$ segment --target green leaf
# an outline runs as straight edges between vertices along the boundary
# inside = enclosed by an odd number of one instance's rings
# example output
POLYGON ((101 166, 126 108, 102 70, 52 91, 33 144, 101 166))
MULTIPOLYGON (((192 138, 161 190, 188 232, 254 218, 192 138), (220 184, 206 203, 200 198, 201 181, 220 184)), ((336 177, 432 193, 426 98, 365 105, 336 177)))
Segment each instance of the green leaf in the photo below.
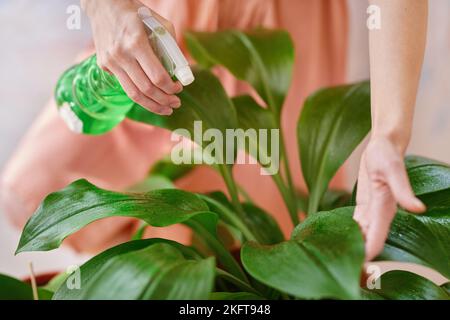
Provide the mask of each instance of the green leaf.
POLYGON ((141 222, 138 228, 133 235, 132 234, 131 240, 139 240, 144 238, 145 233, 146 229, 150 226, 147 223, 143 222, 141 222))
POLYGON ((252 293, 244 292, 214 292, 210 295, 209 300, 263 300, 265 299, 261 297, 252 293))
POLYGON ((307 99, 300 118, 297 131, 302 169, 310 193, 309 208, 308 213, 317 212, 320 201, 326 190, 329 183, 340 167, 369 132, 371 127, 370 102, 370 86, 368 81, 356 84, 324 89, 317 92, 307 99))
POLYGON ((448 278, 450 277, 450 208, 433 209, 422 215, 416 215, 400 211, 396 216, 393 222, 385 245, 384 250, 377 260, 390 260, 408 262, 421 264, 435 269, 448 278))
POLYGON ((441 288, 445 290, 449 296, 450 298, 450 282, 447 283, 442 285, 441 288))
POLYGON ((428 209, 431 209, 439 207, 450 207, 450 166, 430 159, 416 156, 408 156, 405 161, 410 181, 415 194, 426 204, 428 209))
POLYGON ((197 195, 174 189, 153 191, 146 193, 121 193, 109 191, 98 188, 85 180, 79 180, 60 191, 49 195, 29 220, 23 230, 18 247, 17 253, 25 251, 44 251, 57 248, 66 237, 92 222, 103 218, 116 216, 131 217, 141 219, 150 225, 157 227, 162 227, 185 222, 191 219, 201 219, 210 233, 215 233, 215 228, 217 221, 217 217, 214 213, 210 213, 207 205, 197 195))
POLYGON ((81 275, 80 290, 71 290, 64 286, 60 286, 53 298, 58 300, 63 299, 71 300, 78 299, 86 293, 84 293, 88 286, 101 268, 112 258, 119 255, 129 252, 138 251, 149 247, 155 244, 164 243, 173 246, 181 252, 186 259, 195 260, 199 260, 203 258, 192 248, 184 246, 176 242, 170 240, 155 238, 149 239, 132 241, 124 243, 109 249, 97 255, 82 265, 79 270, 81 275))
POLYGON ((342 208, 328 212, 323 212, 310 216, 294 230, 290 240, 272 246, 249 243, 243 246, 241 253, 242 261, 246 270, 256 279, 269 286, 296 297, 310 299, 332 298, 347 299, 358 299, 360 294, 359 283, 361 270, 364 259, 364 246, 363 239, 358 226, 352 218, 353 208, 342 208))
POLYGON ((450 300, 450 298, 444 289, 436 285, 432 282, 416 274, 403 271, 391 271, 382 275, 380 280, 380 289, 363 289, 363 298, 369 300, 446 300, 450 300))
POLYGON ((44 251, 57 248, 66 237, 92 222, 104 218, 116 216, 137 218, 154 227, 163 227, 180 223, 185 224, 194 230, 217 255, 219 262, 228 270, 236 276, 246 281, 245 274, 231 255, 217 238, 216 230, 218 218, 217 214, 210 212, 208 206, 198 195, 175 189, 157 190, 144 193, 121 193, 104 190, 96 187, 85 180, 79 180, 60 191, 49 195, 25 225, 16 253, 27 251, 44 251))
POLYGON ((54 299, 161 299, 207 299, 213 288, 215 273, 215 263, 213 258, 191 260, 197 255, 191 249, 171 241, 160 239, 149 239, 126 243, 108 250, 98 255, 87 262, 80 268, 80 290, 70 289, 63 285, 54 295, 54 299))
POLYGON ((56 292, 59 288, 59 287, 65 283, 70 274, 69 272, 63 272, 59 274, 58 274, 55 276, 44 286, 41 288, 52 292, 56 292))
POLYGON ((195 167, 195 165, 187 164, 183 164, 177 165, 172 162, 169 156, 157 162, 151 169, 149 175, 152 176, 156 175, 157 176, 163 176, 171 181, 175 181, 183 177, 191 172, 195 167))
POLYGON ((261 244, 265 244, 269 245, 278 243, 284 241, 285 239, 280 227, 274 218, 262 209, 252 204, 248 203, 244 203, 243 206, 245 216, 243 220, 256 237, 257 241, 261 244))
MULTIPOLYGON (((33 300, 33 295, 32 288, 30 285, 19 280, 5 275, 0 273, 0 300, 33 300)), ((52 295, 50 291, 44 289, 38 288, 38 296, 40 300, 50 300, 52 295)))
MULTIPOLYGON (((248 141, 243 141, 244 145, 239 145, 238 148, 245 151, 249 154, 264 167, 271 165, 273 160, 277 161, 274 164, 276 169, 279 169, 279 151, 278 147, 280 144, 279 133, 279 129, 273 116, 270 111, 259 106, 253 98, 249 96, 241 96, 235 98, 232 100, 237 112, 239 124, 239 128, 243 129, 247 133, 245 137, 248 141), (261 141, 259 134, 260 130, 265 130, 267 133, 266 141, 261 141), (275 131, 276 136, 272 136, 275 131), (274 150, 271 149, 275 146, 274 150)), ((276 172, 269 172, 273 175, 279 171, 276 172)))
POLYGON ((319 205, 319 210, 322 211, 328 211, 343 207, 349 206, 351 205, 351 201, 352 195, 347 192, 348 191, 338 190, 327 190, 323 196, 319 205))
POLYGON ((185 36, 190 53, 198 63, 208 68, 217 65, 221 65, 228 69, 236 78, 246 81, 251 84, 273 112, 279 117, 285 98, 290 86, 294 61, 294 47, 288 32, 277 30, 266 30, 260 29, 252 32, 244 32, 233 30, 212 33, 198 32, 189 32, 185 36))
MULTIPOLYGON (((190 139, 199 145, 205 147, 211 144, 214 141, 203 141, 202 135, 206 130, 211 129, 218 130, 222 133, 222 137, 226 137, 226 129, 233 129, 237 128, 237 119, 236 112, 232 103, 220 82, 212 73, 206 70, 194 70, 196 80, 190 85, 186 87, 178 96, 181 100, 182 106, 178 109, 169 117, 157 115, 149 111, 138 105, 134 106, 127 115, 128 118, 137 121, 164 128, 172 131, 177 130, 177 133, 190 139), (201 121, 201 127, 197 130, 199 134, 195 134, 195 121, 201 121)), ((216 154, 216 160, 222 160, 221 157, 236 150, 227 148, 227 144, 223 142, 223 147, 222 154, 216 154)), ((195 159, 193 154, 189 159, 195 159)))
POLYGON ((246 95, 237 97, 232 100, 237 112, 239 124, 239 128, 244 131, 241 141, 237 146, 240 150, 244 150, 265 169, 261 169, 261 174, 270 174, 277 183, 277 178, 281 179, 280 170, 280 158, 282 150, 280 150, 280 131, 273 115, 269 110, 261 107, 256 102, 252 97, 246 95))
POLYGON ((127 191, 132 192, 147 192, 160 189, 174 189, 175 187, 172 181, 167 178, 167 177, 160 175, 152 175, 140 182, 127 189, 127 191))

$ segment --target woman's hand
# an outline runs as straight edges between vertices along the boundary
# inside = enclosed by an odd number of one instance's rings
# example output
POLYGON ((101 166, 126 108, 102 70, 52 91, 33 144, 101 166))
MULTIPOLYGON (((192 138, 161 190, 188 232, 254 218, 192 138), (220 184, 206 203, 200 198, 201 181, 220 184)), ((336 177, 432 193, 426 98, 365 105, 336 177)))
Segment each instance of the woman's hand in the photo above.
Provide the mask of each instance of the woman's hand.
MULTIPOLYGON (((181 101, 175 94, 182 91, 182 85, 178 82, 174 82, 162 65, 151 48, 145 28, 138 15, 138 10, 142 5, 139 1, 131 0, 82 0, 82 5, 90 20, 92 27, 94 40, 97 53, 97 60, 100 67, 116 76, 127 94, 132 100, 155 113, 163 115, 171 115, 174 108, 180 107, 181 101)), ((174 29, 171 23, 154 13, 155 17, 173 34, 174 29)))
POLYGON ((359 224, 365 237, 366 243, 366 260, 369 261, 376 257, 382 250, 392 222, 397 211, 397 204, 412 213, 421 213, 425 211, 425 206, 420 200, 416 198, 412 190, 407 174, 403 159, 404 155, 404 149, 390 139, 383 137, 373 137, 369 143, 361 159, 360 169, 359 173, 357 195, 357 206, 354 214, 354 218, 359 224))

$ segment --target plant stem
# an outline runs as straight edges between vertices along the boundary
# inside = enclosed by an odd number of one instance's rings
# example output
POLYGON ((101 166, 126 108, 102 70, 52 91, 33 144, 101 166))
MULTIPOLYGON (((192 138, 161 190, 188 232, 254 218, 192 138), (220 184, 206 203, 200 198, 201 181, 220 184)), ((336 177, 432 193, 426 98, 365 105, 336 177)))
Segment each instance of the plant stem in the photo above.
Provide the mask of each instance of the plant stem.
POLYGON ((280 140, 280 151, 284 172, 285 177, 287 182, 287 187, 282 177, 278 172, 273 178, 281 194, 289 212, 294 227, 299 224, 298 212, 296 194, 289 163, 283 131, 281 128, 281 120, 280 116, 276 116, 276 120, 281 133, 279 138, 280 140))
POLYGON ((292 196, 292 194, 289 189, 286 186, 280 175, 281 174, 277 174, 272 176, 273 179, 278 188, 283 199, 288 209, 289 214, 294 227, 298 225, 299 224, 299 220, 297 211, 297 207, 296 198, 292 196))
MULTIPOLYGON (((292 192, 290 193, 295 194, 295 188, 293 182, 288 156, 284 138, 283 132, 281 132, 280 139, 280 149, 283 160, 284 168, 284 173, 286 177, 287 183, 289 188, 292 192)), ((281 122, 280 124, 280 129, 281 127, 281 122)))
MULTIPOLYGON (((253 233, 241 219, 231 210, 226 206, 215 200, 203 195, 200 195, 201 198, 208 203, 210 203, 219 208, 220 211, 223 216, 223 220, 227 221, 235 227, 241 231, 246 240, 253 241, 257 241, 256 237, 253 233)), ((214 212, 217 213, 219 212, 214 212)))
POLYGON ((229 166, 225 165, 220 165, 219 168, 221 174, 227 187, 227 189, 230 195, 232 203, 241 219, 244 218, 244 211, 240 202, 239 197, 239 192, 236 184, 232 176, 231 168, 229 166))
POLYGON ((195 232, 205 243, 212 251, 216 253, 218 261, 232 274, 243 282, 250 283, 245 273, 239 264, 230 253, 217 238, 216 236, 212 234, 207 230, 199 223, 191 220, 185 222, 185 224, 195 231, 195 232))
POLYGON ((321 199, 319 196, 319 192, 318 194, 317 189, 313 189, 310 193, 310 196, 308 204, 308 215, 310 215, 315 213, 318 211, 319 205, 321 199))
POLYGON ((37 287, 35 275, 33 265, 31 261, 29 264, 30 277, 32 290, 33 298, 33 300, 39 300, 38 292, 37 287))
POLYGON ((222 278, 227 281, 235 285, 241 289, 245 292, 247 292, 255 294, 259 296, 262 295, 247 283, 242 281, 231 274, 219 268, 216 268, 216 272, 217 276, 222 278))

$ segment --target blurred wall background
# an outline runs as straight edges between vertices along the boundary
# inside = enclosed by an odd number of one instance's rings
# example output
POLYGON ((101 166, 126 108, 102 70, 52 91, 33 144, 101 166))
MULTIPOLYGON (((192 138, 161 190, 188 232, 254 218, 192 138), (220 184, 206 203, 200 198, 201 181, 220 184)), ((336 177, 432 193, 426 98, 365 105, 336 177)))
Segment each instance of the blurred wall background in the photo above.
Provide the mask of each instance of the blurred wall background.
MULTIPOLYGON (((69 5, 78 4, 77 0, 0 0, 0 41, 2 48, 0 55, 0 165, 1 168, 19 142, 22 135, 49 98, 59 75, 72 63, 77 53, 88 45, 90 38, 89 24, 84 16, 81 22, 81 30, 70 30, 66 29, 67 9, 69 5)), ((421 86, 417 106, 417 112, 413 137, 409 152, 434 158, 450 163, 450 0, 430 0, 430 23, 428 45, 421 86)), ((13 256, 20 232, 12 228, 0 211, 0 272, 22 277, 28 274, 28 262, 33 261, 36 271, 41 272, 63 269, 68 266, 82 262, 86 257, 76 255, 66 248, 44 253, 22 254, 17 257, 13 256)), ((369 78, 366 18, 367 1, 362 0, 348 0, 350 13, 351 25, 348 72, 348 80, 352 82, 369 78)), ((349 187, 353 184, 356 175, 360 148, 350 160, 348 165, 349 187)))

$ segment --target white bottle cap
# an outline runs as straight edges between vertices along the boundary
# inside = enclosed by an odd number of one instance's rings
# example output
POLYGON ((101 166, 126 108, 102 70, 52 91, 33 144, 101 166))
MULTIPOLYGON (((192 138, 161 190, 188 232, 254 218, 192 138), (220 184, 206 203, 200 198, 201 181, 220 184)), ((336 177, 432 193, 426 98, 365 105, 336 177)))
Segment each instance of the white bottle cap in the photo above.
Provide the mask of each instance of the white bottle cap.
POLYGON ((185 66, 183 67, 177 68, 174 73, 176 77, 180 82, 183 86, 187 86, 191 84, 195 79, 190 67, 189 66, 185 66))

